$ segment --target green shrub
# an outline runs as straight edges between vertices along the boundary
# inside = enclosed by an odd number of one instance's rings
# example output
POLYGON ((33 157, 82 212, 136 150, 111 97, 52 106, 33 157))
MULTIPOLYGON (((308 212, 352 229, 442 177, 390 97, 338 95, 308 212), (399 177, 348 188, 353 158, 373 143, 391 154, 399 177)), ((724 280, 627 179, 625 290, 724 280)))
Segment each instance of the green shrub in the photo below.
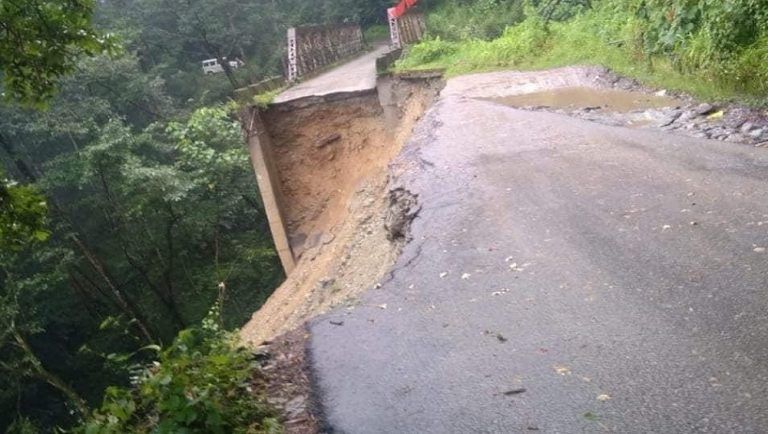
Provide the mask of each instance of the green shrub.
POLYGON ((734 81, 739 89, 751 94, 760 95, 768 95, 768 35, 765 35, 759 40, 736 55, 732 63, 733 67, 732 71, 727 71, 730 75, 730 79, 734 81))
POLYGON ((584 8, 578 0, 562 1, 551 22, 545 22, 541 15, 548 2, 513 1, 508 4, 527 4, 538 7, 526 7, 524 20, 508 27, 493 40, 485 40, 476 33, 463 31, 464 21, 472 22, 473 14, 467 12, 468 18, 457 11, 463 3, 458 0, 450 0, 429 14, 427 21, 429 35, 441 35, 411 47, 406 56, 395 66, 399 69, 420 68, 446 68, 449 75, 508 67, 533 69, 578 64, 593 64, 607 66, 622 74, 631 76, 655 85, 689 92, 704 98, 723 99, 739 98, 765 106, 768 93, 768 8, 763 0, 736 0, 724 2, 719 0, 593 0, 591 9, 584 8))
POLYGON ((524 19, 523 8, 523 2, 519 1, 489 0, 473 0, 469 1, 449 0, 430 13, 427 18, 429 33, 432 37, 438 37, 445 40, 454 41, 472 39, 490 40, 500 36, 508 26, 514 25, 524 19))
POLYGON ((499 65, 512 64, 518 64, 524 59, 537 55, 544 49, 547 42, 548 34, 545 24, 541 18, 536 15, 531 15, 524 21, 518 25, 507 28, 501 37, 489 43, 490 46, 487 51, 493 53, 494 59, 499 65))
POLYGON ((540 52, 546 43, 547 39, 547 31, 544 23, 538 16, 534 15, 528 18, 517 26, 508 27, 499 38, 489 41, 478 39, 472 39, 460 42, 449 42, 438 38, 426 40, 410 48, 405 59, 401 60, 396 66, 402 69, 424 67, 439 67, 448 68, 449 74, 517 65, 540 52))
POLYGON ((457 50, 456 44, 442 40, 439 37, 434 39, 427 39, 420 43, 411 47, 408 51, 407 57, 409 64, 416 65, 427 65, 449 57, 455 54, 457 50))
POLYGON ((216 309, 203 321, 202 327, 181 331, 173 344, 159 353, 159 359, 150 365, 138 368, 132 378, 132 388, 108 387, 103 403, 76 432, 85 434, 128 433, 273 433, 282 431, 273 413, 259 396, 252 392, 250 382, 254 370, 247 350, 237 346, 234 336, 221 330, 216 309))

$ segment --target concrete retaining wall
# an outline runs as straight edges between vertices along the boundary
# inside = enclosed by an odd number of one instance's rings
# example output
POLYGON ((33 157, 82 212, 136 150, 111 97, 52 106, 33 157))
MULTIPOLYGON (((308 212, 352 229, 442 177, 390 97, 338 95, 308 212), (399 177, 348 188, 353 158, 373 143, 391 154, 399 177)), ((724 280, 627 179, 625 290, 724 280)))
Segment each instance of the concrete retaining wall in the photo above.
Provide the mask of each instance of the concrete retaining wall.
POLYGON ((262 119, 260 109, 254 106, 247 106, 240 114, 243 129, 256 178, 267 216, 274 243, 286 275, 290 273, 295 266, 295 258, 289 240, 283 213, 283 200, 282 188, 274 160, 272 142, 262 119))
POLYGON ((386 72, 400 57, 402 53, 402 49, 392 49, 383 55, 376 58, 376 68, 377 74, 381 74, 386 72))

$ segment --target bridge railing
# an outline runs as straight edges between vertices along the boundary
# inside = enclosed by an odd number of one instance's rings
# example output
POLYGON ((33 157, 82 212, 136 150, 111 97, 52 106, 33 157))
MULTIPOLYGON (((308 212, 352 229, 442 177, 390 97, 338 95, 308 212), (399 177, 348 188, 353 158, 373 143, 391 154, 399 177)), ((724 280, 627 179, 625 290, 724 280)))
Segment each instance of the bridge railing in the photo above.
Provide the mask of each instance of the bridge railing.
POLYGON ((391 47, 394 50, 403 48, 404 45, 410 44, 421 40, 425 33, 426 29, 426 25, 424 15, 418 12, 413 9, 420 0, 401 0, 395 5, 387 9, 387 15, 390 29, 391 47))
POLYGON ((287 32, 287 58, 286 67, 288 80, 292 82, 312 72, 362 51, 363 47, 363 34, 359 24, 339 24, 307 26, 289 28, 287 32))

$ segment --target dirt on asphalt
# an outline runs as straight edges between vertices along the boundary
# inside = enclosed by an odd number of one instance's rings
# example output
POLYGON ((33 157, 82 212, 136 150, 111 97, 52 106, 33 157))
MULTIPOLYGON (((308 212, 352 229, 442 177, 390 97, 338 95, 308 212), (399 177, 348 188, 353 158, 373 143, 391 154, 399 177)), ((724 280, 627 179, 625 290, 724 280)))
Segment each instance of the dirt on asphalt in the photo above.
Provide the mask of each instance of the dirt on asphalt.
POLYGON ((388 164, 399 152, 414 125, 444 86, 439 78, 401 80, 394 78, 383 82, 378 91, 320 104, 281 104, 265 112, 265 123, 273 140, 275 158, 284 194, 285 214, 291 244, 297 260, 296 268, 241 331, 244 341, 254 345, 296 328, 309 318, 336 306, 354 303, 355 295, 375 285, 394 263, 404 240, 390 235, 385 220, 390 213, 388 178, 388 164))
POLYGON ((302 326, 282 335, 266 344, 256 347, 253 351, 254 357, 260 368, 253 380, 255 390, 265 390, 267 402, 275 408, 281 415, 280 421, 286 434, 309 434, 319 432, 321 424, 317 416, 319 412, 312 394, 311 379, 306 344, 308 337, 308 331, 302 326))

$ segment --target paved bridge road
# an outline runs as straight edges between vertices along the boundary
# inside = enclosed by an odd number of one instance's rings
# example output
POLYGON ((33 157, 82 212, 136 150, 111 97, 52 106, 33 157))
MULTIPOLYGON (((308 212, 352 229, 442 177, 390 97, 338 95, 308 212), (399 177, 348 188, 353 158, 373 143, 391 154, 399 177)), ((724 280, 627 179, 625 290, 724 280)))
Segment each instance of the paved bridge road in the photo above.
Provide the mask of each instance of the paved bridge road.
POLYGON ((313 78, 308 79, 280 93, 275 99, 274 103, 280 103, 311 96, 321 96, 338 93, 363 91, 376 88, 376 73, 375 62, 376 58, 387 52, 390 48, 385 45, 376 48, 323 73, 313 78))
POLYGON ((555 114, 523 111, 466 96, 497 92, 493 87, 472 89, 472 76, 451 79, 439 101, 424 117, 398 163, 406 169, 398 181, 418 196, 422 209, 412 228, 413 240, 405 249, 391 280, 367 292, 353 310, 336 310, 311 322, 311 349, 313 367, 327 420, 334 431, 351 433, 590 432, 724 432, 755 433, 768 431, 768 168, 768 152, 730 143, 691 139, 662 133, 604 126, 555 114))

